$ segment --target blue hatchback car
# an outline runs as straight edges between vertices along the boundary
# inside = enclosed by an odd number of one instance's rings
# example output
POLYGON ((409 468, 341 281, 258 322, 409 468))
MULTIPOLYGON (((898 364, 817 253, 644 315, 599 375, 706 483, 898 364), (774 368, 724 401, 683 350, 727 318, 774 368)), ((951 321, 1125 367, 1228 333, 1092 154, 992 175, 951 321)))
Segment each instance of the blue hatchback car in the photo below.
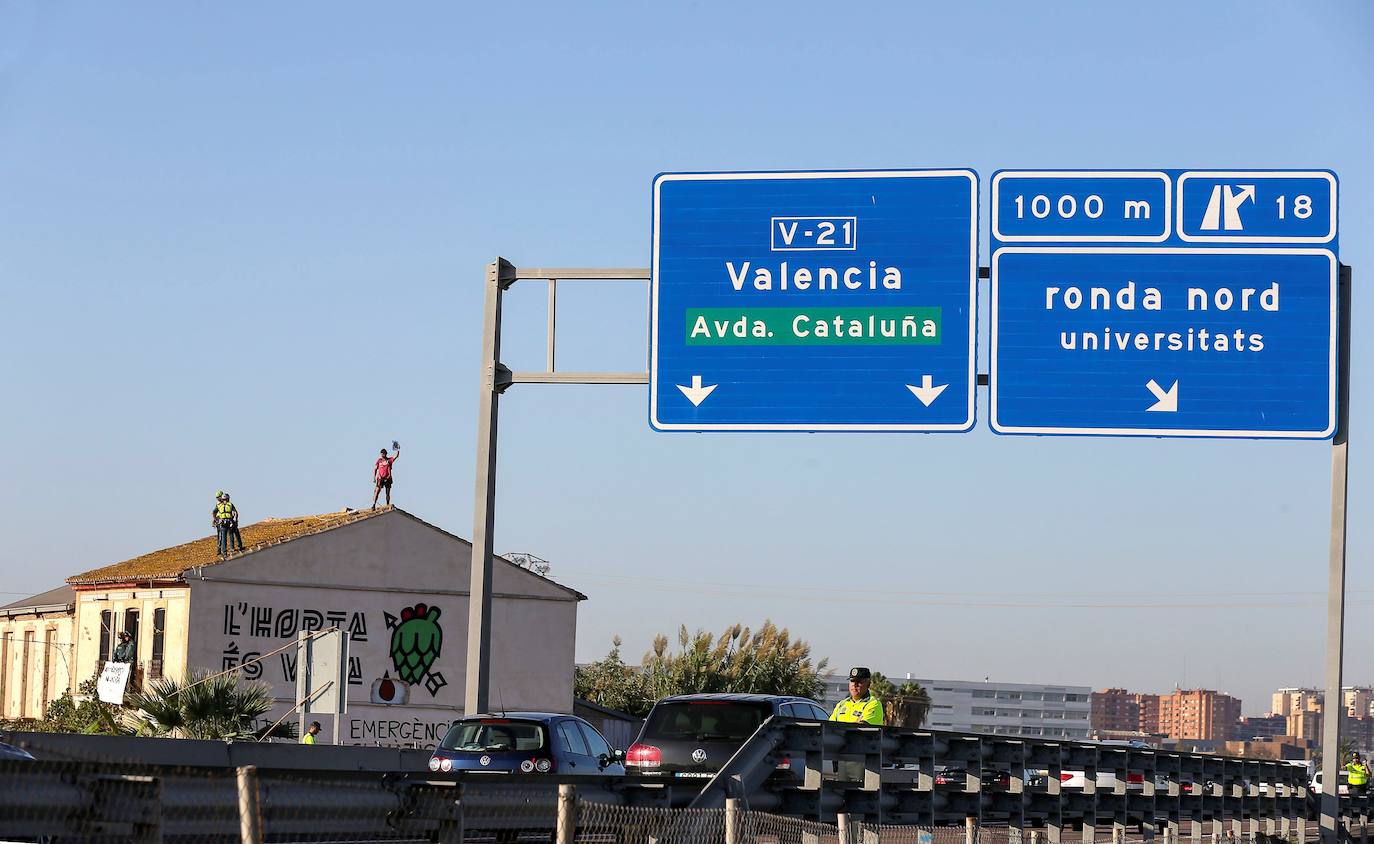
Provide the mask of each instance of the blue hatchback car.
POLYGON ((498 715, 481 715, 468 717, 454 723, 429 760, 429 770, 436 772, 461 771, 512 774, 608 775, 624 775, 623 752, 612 749, 601 733, 584 720, 567 714, 535 712, 512 712, 498 715))

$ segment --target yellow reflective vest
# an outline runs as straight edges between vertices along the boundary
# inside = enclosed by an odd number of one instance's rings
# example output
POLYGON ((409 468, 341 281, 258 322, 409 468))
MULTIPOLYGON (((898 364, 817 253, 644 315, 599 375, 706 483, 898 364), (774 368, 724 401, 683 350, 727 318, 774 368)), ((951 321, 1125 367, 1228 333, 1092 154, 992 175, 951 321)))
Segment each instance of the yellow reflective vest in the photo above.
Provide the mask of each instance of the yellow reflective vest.
POLYGON ((314 735, 308 732, 306 732, 302 737, 300 743, 306 745, 313 745, 316 743, 314 735))
POLYGON ((876 725, 884 725, 884 713, 881 701, 870 693, 857 701, 847 698, 836 705, 829 720, 838 722, 857 723, 866 723, 876 725))
POLYGON ((229 502, 221 502, 216 505, 215 515, 218 520, 226 522, 232 520, 234 505, 229 502))
POLYGON ((1363 786, 1367 784, 1370 776, 1362 763, 1350 762, 1344 766, 1348 776, 1348 784, 1351 786, 1363 786))

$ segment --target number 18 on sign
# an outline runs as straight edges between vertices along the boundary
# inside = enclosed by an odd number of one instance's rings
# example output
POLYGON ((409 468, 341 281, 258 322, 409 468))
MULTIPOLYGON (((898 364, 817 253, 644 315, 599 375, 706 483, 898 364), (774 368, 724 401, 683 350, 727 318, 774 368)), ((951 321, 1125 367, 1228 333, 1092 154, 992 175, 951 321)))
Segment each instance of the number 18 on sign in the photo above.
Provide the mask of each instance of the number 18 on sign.
POLYGON ((977 176, 969 169, 782 173, 664 174, 655 179, 651 299, 650 420, 658 430, 713 431, 967 431, 974 423, 977 176))

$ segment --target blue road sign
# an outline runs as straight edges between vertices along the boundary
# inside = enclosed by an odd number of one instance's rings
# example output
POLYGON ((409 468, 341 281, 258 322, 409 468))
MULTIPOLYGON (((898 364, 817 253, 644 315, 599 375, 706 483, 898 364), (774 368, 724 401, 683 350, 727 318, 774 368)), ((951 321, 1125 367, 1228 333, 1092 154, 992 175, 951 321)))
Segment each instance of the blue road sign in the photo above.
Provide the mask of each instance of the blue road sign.
POLYGON ((1165 172, 1133 171, 1101 172, 1085 171, 1001 171, 993 176, 992 240, 1007 243, 1032 242, 1080 242, 1159 243, 1169 239, 1172 193, 1170 177, 1165 172))
POLYGON ((662 174, 654 180, 650 364, 650 422, 658 430, 715 431, 968 431, 974 422, 978 182, 974 171, 942 170, 691 174, 662 174))
POLYGON ((991 427, 999 433, 1284 438, 1331 437, 1336 421, 1337 258, 1337 180, 1329 171, 1160 171, 1002 171, 993 175, 993 252, 991 272, 991 427))
POLYGON ((1336 419, 1337 260, 1329 250, 1282 248, 1195 248, 1065 247, 1006 247, 995 252, 992 271, 991 426, 998 433, 1305 438, 1331 437, 1336 419))
POLYGON ((1201 243, 1325 244, 1334 242, 1337 228, 1337 183, 1334 174, 1326 171, 1281 172, 1263 171, 1193 172, 1178 175, 1178 234, 1183 241, 1201 243))

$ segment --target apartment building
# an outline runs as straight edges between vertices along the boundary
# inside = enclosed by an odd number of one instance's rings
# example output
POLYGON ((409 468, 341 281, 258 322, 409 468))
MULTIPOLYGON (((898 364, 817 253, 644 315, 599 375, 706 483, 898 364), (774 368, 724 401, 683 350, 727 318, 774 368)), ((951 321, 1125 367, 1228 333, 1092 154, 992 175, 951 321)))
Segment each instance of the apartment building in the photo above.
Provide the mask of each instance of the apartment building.
MULTIPOLYGON (((1320 746, 1323 736, 1324 690, 1304 687, 1292 687, 1277 690, 1272 697, 1273 715, 1285 717, 1287 735, 1306 741, 1313 748, 1320 746)), ((1374 688, 1361 686, 1348 686, 1342 688, 1342 736, 1353 741, 1361 749, 1374 748, 1374 688)))
POLYGON ((1138 730, 1143 733, 1154 735, 1164 734, 1161 718, 1161 695, 1149 693, 1138 693, 1133 695, 1138 712, 1138 730))
POLYGON ((1241 701, 1229 695, 1208 689, 1197 689, 1185 690, 1177 689, 1172 693, 1160 696, 1159 701, 1160 732, 1173 739, 1217 741, 1222 742, 1230 740, 1241 711, 1241 701))
POLYGON ((1137 696, 1122 688, 1110 688, 1092 692, 1090 702, 1090 727, 1095 734, 1135 732, 1139 730, 1139 706, 1137 696))

